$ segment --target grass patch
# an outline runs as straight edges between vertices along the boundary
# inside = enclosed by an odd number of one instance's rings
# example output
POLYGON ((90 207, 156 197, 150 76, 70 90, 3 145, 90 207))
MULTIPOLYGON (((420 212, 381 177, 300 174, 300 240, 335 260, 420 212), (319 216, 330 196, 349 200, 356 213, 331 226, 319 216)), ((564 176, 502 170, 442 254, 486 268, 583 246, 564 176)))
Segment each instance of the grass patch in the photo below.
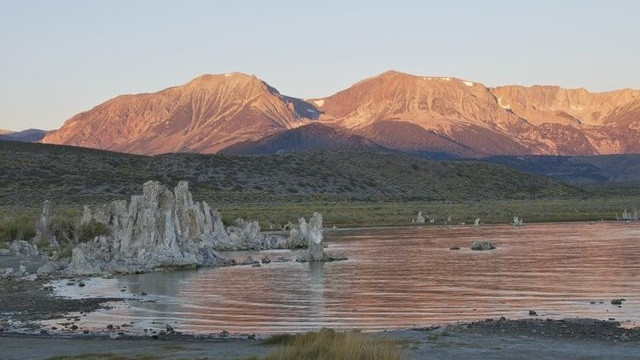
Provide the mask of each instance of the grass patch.
POLYGON ((104 353, 83 353, 85 354, 73 355, 67 355, 51 357, 47 360, 163 360, 167 359, 176 360, 207 360, 207 358, 184 358, 166 357, 157 355, 143 354, 126 354, 104 353))
POLYGON ((21 215, 11 219, 5 219, 0 222, 0 243, 9 243, 15 240, 30 240, 35 237, 36 233, 35 228, 35 216, 21 215))
POLYGON ((99 222, 92 218, 88 223, 85 223, 78 226, 77 233, 77 238, 79 242, 87 242, 93 239, 98 236, 106 236, 109 234, 109 230, 106 224, 99 222))
POLYGON ((276 336, 270 343, 281 344, 279 348, 262 357, 254 357, 249 359, 260 360, 404 360, 409 358, 398 347, 395 342, 378 338, 357 332, 338 332, 327 329, 321 331, 295 335, 276 336))

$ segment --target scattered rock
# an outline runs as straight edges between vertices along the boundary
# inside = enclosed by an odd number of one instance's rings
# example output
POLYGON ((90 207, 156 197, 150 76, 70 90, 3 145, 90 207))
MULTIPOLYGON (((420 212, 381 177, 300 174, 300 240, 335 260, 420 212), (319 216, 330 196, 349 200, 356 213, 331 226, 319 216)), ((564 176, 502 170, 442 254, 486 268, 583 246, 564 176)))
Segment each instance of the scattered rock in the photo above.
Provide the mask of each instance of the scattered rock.
POLYGON ((34 281, 38 279, 38 275, 34 273, 34 274, 27 275, 20 278, 20 280, 27 281, 34 281))
POLYGON ((36 256, 40 255, 40 254, 36 246, 24 240, 15 240, 9 245, 9 249, 10 253, 14 255, 31 256, 36 256))
POLYGON ((263 257, 261 260, 263 264, 268 264, 272 261, 267 257, 263 257))
POLYGON ((246 258, 241 262, 241 265, 251 265, 256 261, 250 256, 246 258))
POLYGON ((538 315, 536 311, 532 310, 528 310, 530 311, 528 312, 529 316, 536 316, 538 315))
POLYGON ((471 250, 478 251, 486 251, 496 249, 496 248, 492 243, 488 241, 483 241, 477 240, 472 243, 471 250))

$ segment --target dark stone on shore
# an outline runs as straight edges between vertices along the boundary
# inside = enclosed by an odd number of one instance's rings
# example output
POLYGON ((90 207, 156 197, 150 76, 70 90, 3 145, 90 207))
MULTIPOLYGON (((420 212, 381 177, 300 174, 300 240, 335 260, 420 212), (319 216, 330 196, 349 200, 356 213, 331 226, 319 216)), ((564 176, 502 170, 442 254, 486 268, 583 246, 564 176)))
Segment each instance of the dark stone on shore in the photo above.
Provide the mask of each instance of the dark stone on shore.
POLYGON ((112 330, 114 330, 114 326, 112 324, 108 324, 106 328, 111 331, 112 330))
POLYGON ((563 320, 541 319, 537 318, 533 319, 510 320, 501 318, 497 321, 489 319, 461 325, 452 326, 453 331, 457 331, 484 334, 510 334, 514 336, 524 335, 557 339, 584 340, 621 341, 640 341, 640 329, 637 328, 633 329, 621 328, 619 322, 615 321, 608 321, 592 319, 575 319, 563 320))
POLYGON ((488 241, 474 241, 471 246, 471 250, 478 251, 486 251, 496 249, 495 245, 488 241))
POLYGON ((611 305, 622 305, 623 302, 627 300, 624 299, 612 299, 611 301, 611 305))
POLYGON ((71 326, 71 330, 77 330, 78 328, 78 326, 74 324, 74 325, 71 326))
POLYGON ((48 331, 43 329, 41 331, 40 329, 40 334, 48 334, 48 331))
POLYGON ((142 292, 141 291, 141 296, 146 296, 147 294, 148 293, 142 292))
POLYGON ((81 282, 77 285, 80 287, 85 287, 85 284, 82 282, 81 282))
POLYGON ((169 333, 174 333, 175 331, 173 327, 171 325, 167 324, 166 325, 166 331, 169 333))
POLYGON ((449 250, 460 250, 460 247, 456 246, 452 247, 450 247, 449 250))
POLYGON ((262 263, 264 264, 268 264, 272 261, 267 257, 263 257, 262 259, 262 263))
POLYGON ((529 310, 529 316, 537 316, 537 312, 533 310, 529 310))

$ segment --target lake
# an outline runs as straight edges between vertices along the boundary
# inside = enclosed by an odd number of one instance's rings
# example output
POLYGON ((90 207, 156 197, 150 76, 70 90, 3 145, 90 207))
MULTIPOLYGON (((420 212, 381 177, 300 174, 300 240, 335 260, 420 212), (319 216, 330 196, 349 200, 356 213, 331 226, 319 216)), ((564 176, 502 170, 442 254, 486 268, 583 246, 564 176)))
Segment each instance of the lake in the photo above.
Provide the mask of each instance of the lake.
MULTIPOLYGON (((145 328, 163 329, 169 323, 177 330, 192 333, 215 333, 224 330, 234 333, 270 333, 306 331, 325 327, 371 331, 421 326, 499 317, 518 318, 529 317, 528 310, 535 310, 539 316, 553 318, 590 317, 640 323, 640 223, 603 222, 594 224, 581 223, 530 224, 521 227, 501 226, 414 227, 334 231, 324 234, 328 244, 327 251, 345 253, 350 260, 320 264, 271 262, 260 267, 243 266, 175 272, 120 276, 113 279, 89 278, 85 287, 67 286, 61 281, 55 283, 58 295, 74 297, 128 295, 129 300, 109 310, 101 310, 87 315, 78 326, 84 329, 104 329, 107 324, 133 323, 133 330, 140 331, 145 328), (479 252, 469 250, 473 240, 489 240, 498 246, 496 250, 479 252), (610 304, 613 298, 626 298, 621 307, 610 304), (457 245, 461 250, 448 250, 457 245)), ((282 251, 234 253, 239 259, 251 255, 259 260, 264 254, 275 260, 282 251)))

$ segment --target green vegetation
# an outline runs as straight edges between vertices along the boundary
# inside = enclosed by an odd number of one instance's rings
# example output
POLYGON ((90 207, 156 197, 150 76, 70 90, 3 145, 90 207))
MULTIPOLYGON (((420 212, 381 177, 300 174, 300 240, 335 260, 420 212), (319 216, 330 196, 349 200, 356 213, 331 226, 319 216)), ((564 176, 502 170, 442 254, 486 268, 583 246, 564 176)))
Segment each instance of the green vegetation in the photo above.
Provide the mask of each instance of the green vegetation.
POLYGON ((39 207, 46 198, 59 204, 100 203, 113 199, 121 199, 140 192, 145 181, 154 179, 173 187, 179 180, 189 180, 195 199, 210 199, 216 203, 233 204, 283 202, 347 201, 451 201, 505 199, 528 199, 584 196, 583 191, 548 178, 525 174, 498 165, 476 162, 449 162, 431 161, 395 153, 337 151, 257 156, 204 155, 194 154, 170 154, 152 157, 123 154, 65 146, 0 142, 0 204, 39 207))
POLYGON ((361 360, 403 360, 408 358, 398 347, 395 342, 378 338, 357 332, 337 332, 325 329, 321 331, 295 335, 275 337, 266 341, 267 344, 282 344, 279 348, 260 358, 254 357, 255 360, 350 360, 356 359, 361 360))
MULTIPOLYGON (((148 180, 157 180, 172 187, 180 180, 188 180, 195 200, 204 200, 222 212, 224 223, 229 224, 239 217, 260 222, 264 230, 279 230, 281 225, 319 210, 324 216, 326 225, 340 227, 409 225, 418 210, 436 217, 434 225, 470 223, 478 216, 484 223, 509 223, 515 214, 529 222, 545 221, 612 220, 625 209, 640 208, 640 192, 635 184, 596 185, 580 188, 566 185, 548 178, 525 174, 497 165, 465 161, 447 162, 433 161, 392 153, 366 152, 316 152, 263 156, 244 156, 173 154, 151 157, 64 146, 24 143, 0 142, 0 226, 25 214, 35 220, 40 213, 43 199, 54 201, 54 218, 49 230, 61 242, 91 238, 91 231, 78 237, 76 224, 82 211, 81 204, 96 204, 129 197, 142 191, 142 184, 148 180)), ((94 229, 99 234, 104 234, 104 229, 94 229)))
POLYGON ((105 236, 109 235, 109 231, 108 226, 104 224, 99 222, 92 218, 88 223, 82 224, 78 227, 77 232, 77 240, 80 242, 86 242, 91 240, 98 236, 105 236))
POLYGON ((4 248, 6 244, 14 240, 30 240, 36 235, 35 226, 35 217, 24 214, 22 214, 15 217, 11 217, 7 218, 6 215, 0 222, 0 248, 4 248))

